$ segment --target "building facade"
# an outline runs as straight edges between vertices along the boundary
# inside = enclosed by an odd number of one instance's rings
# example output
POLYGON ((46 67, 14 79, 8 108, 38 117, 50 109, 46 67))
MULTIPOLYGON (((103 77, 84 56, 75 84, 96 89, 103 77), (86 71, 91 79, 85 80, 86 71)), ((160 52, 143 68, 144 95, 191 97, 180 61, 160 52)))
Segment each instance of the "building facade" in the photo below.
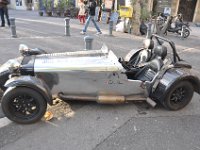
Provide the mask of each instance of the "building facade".
POLYGON ((33 10, 37 9, 38 0, 10 0, 10 7, 11 9, 22 10, 33 10))
POLYGON ((170 8, 170 13, 171 15, 175 15, 179 13, 183 14, 183 17, 184 21, 193 22, 200 22, 200 0, 149 0, 149 10, 156 13, 163 12, 164 12, 165 8, 170 8))
MULTIPOLYGON (((164 12, 167 10, 171 15, 175 15, 178 13, 182 13, 183 15, 184 21, 193 22, 200 22, 200 0, 148 0, 148 10, 153 13, 156 14, 160 12, 164 12)), ((37 9, 38 0, 11 0, 10 6, 12 9, 25 10, 32 10, 37 9)), ((118 5, 130 5, 132 0, 113 0, 115 5, 115 9, 119 8, 118 5)), ((76 7, 78 7, 78 1, 80 0, 75 0, 76 7)))
POLYGON ((183 14, 183 18, 185 21, 194 22, 200 22, 200 0, 172 0, 172 6, 171 4, 173 16, 174 15, 178 13, 182 13, 183 14))

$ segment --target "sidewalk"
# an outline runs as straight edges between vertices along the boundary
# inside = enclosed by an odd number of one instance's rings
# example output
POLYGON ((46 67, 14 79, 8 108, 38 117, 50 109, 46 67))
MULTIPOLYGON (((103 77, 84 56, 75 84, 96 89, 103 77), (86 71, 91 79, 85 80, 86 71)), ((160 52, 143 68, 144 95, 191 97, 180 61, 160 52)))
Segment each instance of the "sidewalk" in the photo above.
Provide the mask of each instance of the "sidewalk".
MULTIPOLYGON (((38 20, 38 21, 49 20, 49 21, 57 23, 58 19, 59 21, 59 22, 64 24, 64 17, 46 17, 45 13, 44 16, 40 17, 39 16, 38 11, 34 11, 18 10, 9 10, 10 17, 18 18, 18 16, 21 16, 21 18, 28 19, 30 18, 38 20)), ((191 36, 200 37, 200 27, 197 27, 194 23, 190 23, 190 27, 192 31, 191 32, 191 36)), ((129 37, 134 36, 127 33, 117 32, 115 32, 115 25, 112 27, 114 28, 113 33, 115 36, 131 38, 129 37)), ((108 34, 109 26, 109 24, 98 22, 98 26, 99 25, 101 30, 105 33, 108 34)), ((81 26, 82 28, 84 27, 79 24, 79 21, 80 20, 72 18, 74 19, 70 19, 70 22, 71 26, 74 25, 80 25, 80 32, 81 30, 81 26)), ((94 26, 91 22, 90 25, 88 29, 91 30, 91 26, 94 32, 95 30, 94 26)), ((144 36, 140 36, 143 38, 144 38, 144 36)), ((140 37, 138 36, 137 36, 138 38, 140 37)))

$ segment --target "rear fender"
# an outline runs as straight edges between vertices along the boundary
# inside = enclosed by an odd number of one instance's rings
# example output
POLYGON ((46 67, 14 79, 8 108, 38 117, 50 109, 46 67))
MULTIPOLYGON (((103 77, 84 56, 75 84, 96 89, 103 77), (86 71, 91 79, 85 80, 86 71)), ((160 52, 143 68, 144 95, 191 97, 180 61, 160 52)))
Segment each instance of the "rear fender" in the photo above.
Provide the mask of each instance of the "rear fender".
POLYGON ((52 95, 48 87, 41 79, 31 76, 21 76, 19 77, 14 77, 10 79, 6 82, 4 86, 8 88, 9 87, 16 87, 21 86, 30 88, 35 90, 41 94, 47 102, 48 103, 51 105, 53 104, 52 99, 52 95))
POLYGON ((200 94, 200 81, 198 77, 194 74, 192 69, 180 68, 173 68, 166 71, 166 72, 160 80, 158 85, 154 91, 151 95, 152 97, 158 99, 162 99, 164 98, 171 87, 172 86, 179 82, 183 81, 187 81, 191 83, 193 85, 194 91, 200 94))

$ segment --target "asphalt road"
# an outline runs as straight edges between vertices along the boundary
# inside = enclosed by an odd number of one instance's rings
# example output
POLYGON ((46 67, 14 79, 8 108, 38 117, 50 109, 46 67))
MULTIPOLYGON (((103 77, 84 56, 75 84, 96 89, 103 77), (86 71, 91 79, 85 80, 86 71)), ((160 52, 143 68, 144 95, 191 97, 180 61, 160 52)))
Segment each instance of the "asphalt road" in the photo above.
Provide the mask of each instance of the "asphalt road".
MULTIPOLYGON (((69 104, 74 114, 70 117, 61 116, 50 121, 42 121, 29 125, 22 125, 10 122, 1 127, 1 119, 0 120, 0 150, 19 150, 23 149, 34 150, 60 150, 64 149, 71 150, 132 150, 130 149, 139 150, 200 150, 200 132, 199 128, 200 120, 200 102, 199 95, 195 94, 190 105, 179 111, 168 111, 159 105, 155 108, 151 108, 145 103, 131 103, 119 105, 103 105, 92 102, 70 102, 69 104)), ((48 52, 54 52, 75 51, 84 49, 84 36, 79 34, 83 26, 79 24, 77 20, 73 19, 70 21, 71 31, 71 37, 64 37, 64 23, 63 18, 57 18, 39 17, 36 12, 14 11, 10 11, 10 16, 15 17, 16 19, 17 32, 18 38, 10 38, 10 28, 0 28, 0 47, 1 57, 0 62, 1 64, 10 59, 19 56, 18 47, 22 42, 32 48, 38 47, 44 49, 48 52)), ((104 43, 117 54, 118 57, 123 57, 130 49, 141 47, 144 37, 138 37, 122 33, 114 33, 113 37, 108 36, 108 26, 104 24, 99 24, 104 34, 99 36, 95 35, 95 30, 93 26, 89 27, 88 35, 94 36, 93 49, 99 49, 104 43)), ((199 61, 200 51, 200 33, 200 28, 194 28, 192 35, 188 39, 182 40, 178 37, 174 35, 167 36, 175 41, 178 51, 182 58, 191 63, 196 70, 200 71, 199 61)), ((0 117, 5 119, 1 109, 0 110, 0 117)))

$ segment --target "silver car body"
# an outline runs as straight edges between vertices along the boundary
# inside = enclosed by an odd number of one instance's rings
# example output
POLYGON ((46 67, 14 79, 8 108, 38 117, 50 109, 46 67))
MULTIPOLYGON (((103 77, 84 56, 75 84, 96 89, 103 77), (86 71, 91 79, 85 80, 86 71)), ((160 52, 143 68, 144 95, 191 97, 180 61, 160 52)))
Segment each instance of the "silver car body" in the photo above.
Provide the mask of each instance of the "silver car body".
POLYGON ((137 98, 139 99, 144 96, 145 91, 142 87, 142 81, 138 80, 129 80, 126 75, 123 67, 114 53, 105 46, 103 46, 101 50, 80 51, 74 52, 57 53, 49 54, 45 54, 36 56, 34 64, 34 73, 39 76, 41 76, 50 73, 57 77, 58 80, 56 85, 54 85, 52 89, 52 93, 57 93, 61 92, 77 94, 110 95, 115 95, 119 96, 122 95, 124 96, 141 95, 137 98))

